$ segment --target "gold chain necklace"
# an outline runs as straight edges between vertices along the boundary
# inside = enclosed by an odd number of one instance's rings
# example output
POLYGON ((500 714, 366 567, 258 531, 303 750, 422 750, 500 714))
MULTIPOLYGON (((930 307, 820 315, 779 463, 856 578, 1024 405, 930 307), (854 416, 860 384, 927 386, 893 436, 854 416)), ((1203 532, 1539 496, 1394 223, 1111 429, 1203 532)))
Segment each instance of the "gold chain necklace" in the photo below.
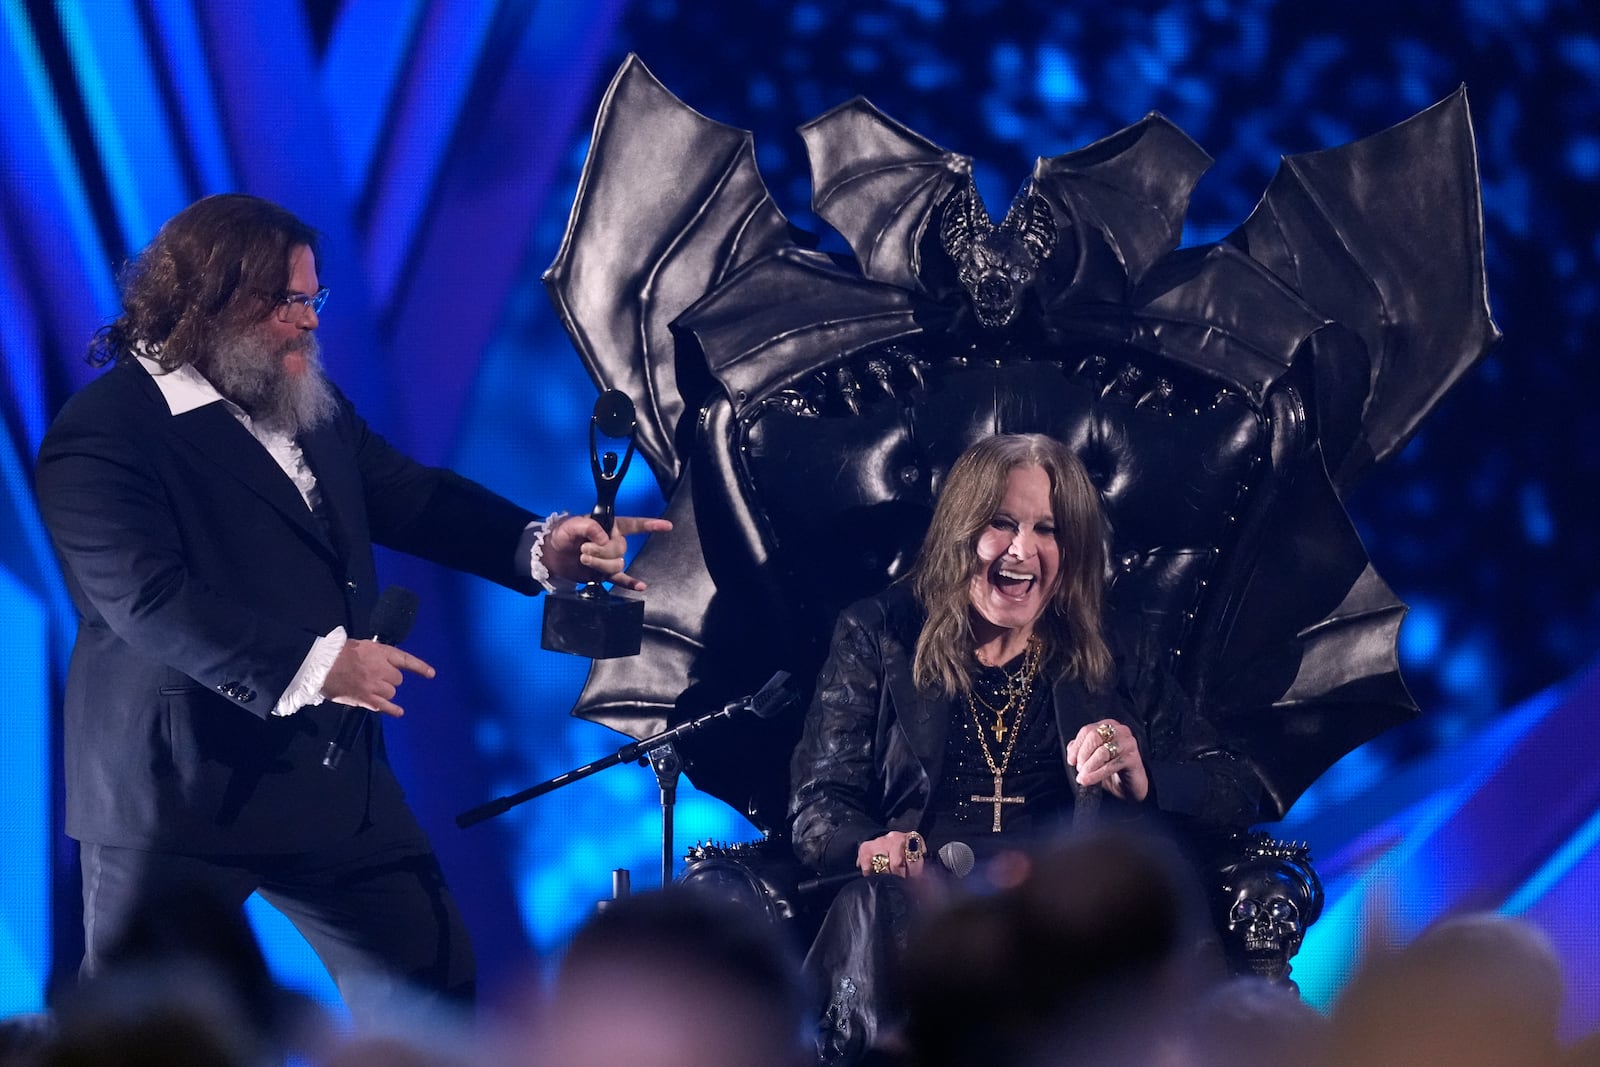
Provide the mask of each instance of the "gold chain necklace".
MULTIPOLYGON (((1022 721, 1028 710, 1029 702, 1025 699, 1008 731, 997 729, 997 733, 1009 732, 1010 736, 998 765, 990 749, 978 709, 980 704, 992 712, 996 710, 976 696, 975 691, 969 690, 967 702, 982 753, 993 779, 993 789, 991 795, 972 794, 970 801, 993 804, 992 833, 1002 832, 1002 806, 1009 804, 1023 804, 1026 798, 1021 795, 1006 796, 1003 792, 1003 779, 1009 767, 1016 745, 1022 721)), ((1031 675, 1026 690, 1031 696, 1031 675)), ((1037 670, 1037 656, 1032 667, 1037 670)))
MULTIPOLYGON (((1020 717, 1031 698, 1032 689, 1042 657, 1042 643, 1036 637, 1029 639, 1023 655, 1023 664, 1015 675, 1005 674, 1006 680, 1000 691, 1005 701, 998 707, 990 704, 978 694, 975 686, 969 689, 968 702, 975 719, 979 718, 977 709, 980 705, 996 717, 992 728, 996 742, 1004 742, 1008 731, 1014 735, 1018 718, 1013 718, 1010 728, 1006 723, 1006 717, 1014 712, 1020 717)), ((982 741, 982 728, 980 723, 979 734, 982 741)))

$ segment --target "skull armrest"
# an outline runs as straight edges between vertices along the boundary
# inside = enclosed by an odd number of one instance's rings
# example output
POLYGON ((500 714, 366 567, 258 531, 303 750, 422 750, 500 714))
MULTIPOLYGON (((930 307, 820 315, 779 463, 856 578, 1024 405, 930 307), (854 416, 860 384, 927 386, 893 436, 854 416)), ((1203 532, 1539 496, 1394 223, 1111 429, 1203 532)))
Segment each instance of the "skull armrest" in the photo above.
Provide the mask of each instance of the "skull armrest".
POLYGON ((1291 961, 1300 949, 1306 930, 1320 917, 1326 897, 1306 844, 1280 842, 1260 831, 1232 836, 1209 871, 1208 889, 1213 915, 1232 974, 1257 977, 1299 991, 1291 976, 1291 961))

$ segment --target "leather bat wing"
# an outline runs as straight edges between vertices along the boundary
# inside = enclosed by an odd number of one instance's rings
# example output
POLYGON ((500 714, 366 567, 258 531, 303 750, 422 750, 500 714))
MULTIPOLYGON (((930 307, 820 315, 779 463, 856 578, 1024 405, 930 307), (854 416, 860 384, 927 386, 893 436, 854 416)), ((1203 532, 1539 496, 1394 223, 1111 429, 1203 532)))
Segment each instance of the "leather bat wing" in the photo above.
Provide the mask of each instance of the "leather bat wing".
POLYGON ((1149 269, 1126 303, 1071 302, 1055 310, 1063 328, 1125 339, 1247 392, 1275 421, 1274 487, 1244 538, 1212 636, 1188 651, 1190 687, 1235 750, 1251 761, 1268 792, 1268 815, 1282 815, 1317 777, 1346 753, 1418 713, 1401 677, 1396 641, 1405 607, 1375 571, 1343 507, 1342 497, 1370 466, 1396 453, 1457 379, 1486 354, 1500 335, 1488 313, 1475 153, 1464 91, 1390 129, 1339 148, 1287 157, 1252 216, 1224 244, 1170 255, 1149 269))
MULTIPOLYGON (((622 389, 636 400, 639 447, 663 488, 674 530, 651 537, 630 568, 652 582, 639 657, 595 661, 573 714, 638 738, 717 705, 745 686, 744 664, 770 669, 771 646, 784 644, 772 627, 752 628, 749 618, 776 602, 759 582, 770 546, 741 489, 732 443, 732 415, 853 349, 918 332, 909 293, 795 246, 755 167, 750 134, 708 120, 683 104, 630 56, 605 94, 565 239, 545 281, 569 335, 599 387, 622 389), (696 447, 697 413, 711 422, 699 435, 716 446, 696 447)), ((768 826, 783 818, 785 785, 781 774, 753 777, 745 769, 757 748, 779 753, 759 766, 783 766, 798 716, 782 723, 732 724, 715 739, 687 743, 693 781, 768 826), (714 759, 699 749, 726 742, 749 751, 714 759)))
POLYGON ((697 408, 708 385, 703 368, 679 358, 669 324, 685 309, 746 262, 789 243, 787 221, 770 198, 756 168, 751 133, 711 121, 676 99, 635 56, 627 57, 601 102, 590 148, 564 239, 545 277, 546 287, 577 351, 600 389, 621 389, 634 401, 638 418, 637 445, 666 494, 680 477, 685 453, 680 433, 687 402, 697 408))
MULTIPOLYGON (((1312 447, 1292 464, 1257 515, 1242 564, 1225 580, 1231 602, 1214 639, 1187 650, 1202 660, 1195 698, 1235 752, 1250 763, 1266 792, 1263 816, 1281 818, 1309 786, 1346 753, 1419 713, 1401 677, 1397 640, 1406 607, 1376 572, 1322 464, 1318 447, 1312 447)), ((1274 418, 1293 418, 1291 393, 1274 396, 1274 418)))
POLYGON ((840 105, 799 128, 807 148, 813 179, 813 210, 847 240, 866 279, 916 291, 922 286, 920 252, 927 225, 950 194, 970 181, 970 157, 948 152, 893 120, 859 96, 840 105))
POLYGON ((1473 131, 1464 87, 1438 104, 1387 130, 1341 147, 1285 157, 1256 210, 1228 239, 1264 265, 1331 320, 1349 326, 1364 340, 1370 359, 1369 379, 1356 404, 1360 419, 1349 431, 1330 434, 1350 441, 1343 452, 1327 451, 1328 468, 1341 492, 1348 490, 1369 467, 1399 451, 1450 387, 1488 352, 1501 336, 1489 313, 1484 264, 1482 217, 1473 131))
MULTIPOLYGON (((1094 271, 1098 258, 1082 244, 1092 240, 1108 251, 1123 284, 1139 282, 1150 267, 1178 247, 1191 191, 1213 160, 1195 142, 1159 113, 1152 112, 1140 121, 1083 148, 1035 162, 1033 187, 1050 201, 1060 217, 1070 224, 1081 246, 1076 264, 1080 285, 1086 271, 1094 271)), ((1072 298, 1077 287, 1070 284, 1060 294, 1072 298)), ((1111 290, 1105 294, 1114 299, 1121 291, 1111 290)))
POLYGON ((677 328, 692 333, 702 350, 709 369, 740 413, 806 374, 840 363, 844 357, 869 346, 911 336, 924 330, 911 294, 902 288, 866 280, 853 271, 839 267, 826 255, 798 249, 787 249, 752 264, 681 316, 677 328))

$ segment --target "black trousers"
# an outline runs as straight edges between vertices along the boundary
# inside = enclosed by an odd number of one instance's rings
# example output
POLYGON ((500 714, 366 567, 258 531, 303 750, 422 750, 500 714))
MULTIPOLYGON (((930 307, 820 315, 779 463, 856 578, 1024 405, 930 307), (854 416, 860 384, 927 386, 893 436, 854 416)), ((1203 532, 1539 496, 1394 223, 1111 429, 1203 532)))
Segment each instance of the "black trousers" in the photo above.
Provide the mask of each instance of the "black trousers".
POLYGON ((225 908, 239 909, 253 892, 284 914, 307 940, 337 984, 345 1004, 357 1021, 381 1021, 390 1013, 415 1003, 418 993, 468 1005, 475 995, 475 964, 468 934, 428 841, 407 813, 406 824, 383 831, 373 827, 337 845, 297 854, 196 856, 82 843, 85 947, 80 979, 105 971, 136 922, 148 922, 152 908, 167 931, 184 920, 170 912, 199 897, 225 908))
POLYGON ((858 1063, 905 1024, 905 1008, 896 970, 911 923, 911 903, 904 878, 887 875, 854 879, 844 884, 829 909, 803 964, 803 977, 815 1009, 817 1062, 828 1067, 841 1067, 858 1063))

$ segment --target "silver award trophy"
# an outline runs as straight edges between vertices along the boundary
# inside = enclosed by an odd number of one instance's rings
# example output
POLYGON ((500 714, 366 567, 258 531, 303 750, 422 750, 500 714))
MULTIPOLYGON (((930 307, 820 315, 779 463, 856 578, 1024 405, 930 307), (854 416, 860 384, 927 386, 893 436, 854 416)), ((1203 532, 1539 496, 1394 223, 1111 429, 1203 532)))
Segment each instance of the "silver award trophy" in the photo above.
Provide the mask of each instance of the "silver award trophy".
MULTIPOLYGON (((578 589, 548 594, 544 603, 542 648, 597 659, 619 658, 640 653, 644 600, 608 591, 600 581, 591 581, 578 589)), ((634 453, 635 409, 627 394, 617 390, 607 390, 596 401, 589 430, 591 467, 598 499, 591 516, 610 534, 614 526, 616 494, 634 453), (628 441, 621 459, 614 449, 600 450, 599 436, 617 442, 628 441)))

